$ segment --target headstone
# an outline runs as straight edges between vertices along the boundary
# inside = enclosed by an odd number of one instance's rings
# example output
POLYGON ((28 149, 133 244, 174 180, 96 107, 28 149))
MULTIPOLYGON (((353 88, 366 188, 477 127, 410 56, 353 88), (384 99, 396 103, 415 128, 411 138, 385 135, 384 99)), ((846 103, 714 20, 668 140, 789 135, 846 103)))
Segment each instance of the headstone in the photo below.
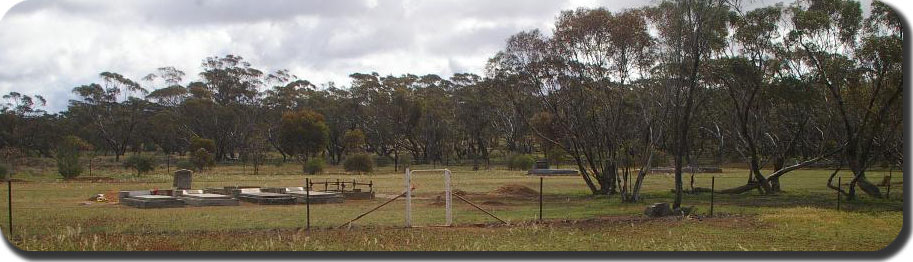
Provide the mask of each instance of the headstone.
POLYGON ((191 189, 192 179, 192 171, 184 169, 180 169, 182 170, 177 170, 174 174, 174 181, 173 186, 178 190, 191 189))
POLYGON ((662 217, 669 216, 673 214, 673 210, 670 207, 668 203, 656 203, 652 205, 647 207, 644 211, 644 215, 648 216, 649 217, 662 217))
POLYGON ((550 169, 549 164, 547 160, 537 160, 535 164, 535 169, 550 169))

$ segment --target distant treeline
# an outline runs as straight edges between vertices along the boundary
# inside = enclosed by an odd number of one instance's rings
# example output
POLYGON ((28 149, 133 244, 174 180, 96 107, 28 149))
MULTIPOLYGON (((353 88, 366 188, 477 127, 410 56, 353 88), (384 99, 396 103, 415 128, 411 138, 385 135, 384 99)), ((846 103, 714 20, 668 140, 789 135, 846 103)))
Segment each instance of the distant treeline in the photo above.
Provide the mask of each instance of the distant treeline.
POLYGON ((871 196, 882 196, 877 187, 867 180, 864 173, 875 164, 902 165, 903 23, 896 11, 875 0, 867 17, 857 1, 819 0, 747 9, 738 1, 682 0, 614 13, 605 9, 581 9, 561 12, 550 35, 536 30, 521 32, 507 39, 506 47, 489 59, 484 76, 472 74, 383 76, 376 73, 354 73, 350 87, 338 87, 331 83, 316 85, 285 70, 263 72, 236 55, 204 58, 199 76, 189 77, 174 67, 163 67, 136 80, 110 71, 99 74, 101 81, 72 88, 78 99, 70 101, 67 111, 51 114, 40 110, 45 101, 41 96, 9 93, 0 118, 0 147, 7 151, 53 158, 57 143, 69 135, 83 139, 96 150, 120 156, 130 151, 157 150, 170 154, 185 154, 194 138, 212 140, 215 159, 244 158, 249 153, 267 150, 298 159, 319 156, 336 165, 352 152, 366 152, 397 161, 404 157, 428 163, 468 160, 484 164, 496 149, 507 154, 541 154, 554 159, 563 158, 576 163, 593 194, 620 194, 624 200, 636 201, 645 170, 661 158, 669 160, 676 170, 677 207, 681 202, 682 168, 696 164, 698 158, 745 162, 749 172, 746 185, 729 192, 756 190, 771 194, 780 191, 779 178, 791 171, 824 161, 849 169, 855 176, 841 192, 853 199, 858 188, 871 196))

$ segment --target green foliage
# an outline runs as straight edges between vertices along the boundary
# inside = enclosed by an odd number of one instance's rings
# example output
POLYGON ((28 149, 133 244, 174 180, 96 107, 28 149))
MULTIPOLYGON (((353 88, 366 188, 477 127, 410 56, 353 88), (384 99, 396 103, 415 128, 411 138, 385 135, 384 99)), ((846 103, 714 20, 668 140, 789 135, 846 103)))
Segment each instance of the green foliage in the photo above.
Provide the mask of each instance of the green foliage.
POLYGON ((535 159, 532 155, 522 154, 518 154, 510 157, 508 161, 508 168, 511 170, 527 170, 532 169, 535 163, 535 159))
POLYGON ((216 151, 216 146, 214 141, 215 140, 202 138, 200 137, 195 136, 191 138, 191 143, 189 149, 191 153, 195 152, 202 148, 211 153, 216 151))
POLYGON ((411 154, 399 154, 398 156, 397 165, 398 163, 399 167, 404 168, 411 166, 412 162, 412 158, 411 154))
POLYGON ((212 154, 204 148, 200 148, 195 151, 191 153, 191 161, 195 170, 200 171, 207 169, 214 166, 215 164, 214 158, 212 154))
POLYGON ((322 114, 309 110, 304 110, 297 112, 290 112, 283 114, 279 132, 279 138, 281 146, 287 153, 298 156, 300 160, 304 160, 309 156, 317 153, 324 149, 328 143, 329 131, 328 127, 325 122, 322 114))
POLYGON ((138 155, 131 155, 124 161, 123 166, 126 168, 130 168, 136 171, 137 176, 147 173, 154 170, 155 164, 155 160, 152 156, 138 155))
POLYGON ((7 175, 11 174, 7 166, 1 163, 0 164, 0 177, 6 178, 7 176, 7 175))
POLYGON ((56 155, 56 157, 58 172, 62 177, 66 179, 78 177, 84 171, 79 159, 81 150, 91 149, 91 145, 77 136, 65 136, 58 145, 56 155))
POLYGON ((348 152, 359 152, 363 151, 364 146, 365 142, 365 134, 359 129, 355 129, 346 131, 342 138, 343 144, 348 152))
POLYGON ((343 165, 345 170, 350 172, 354 172, 367 173, 372 172, 374 167, 374 161, 370 154, 360 153, 349 156, 344 162, 343 165))
POLYGON ((181 169, 194 170, 195 168, 194 164, 190 161, 184 160, 180 160, 182 161, 177 162, 175 166, 179 169, 181 169))
POLYGON ((323 172, 326 165, 325 161, 321 158, 311 158, 305 163, 303 168, 305 173, 308 174, 313 175, 318 174, 323 172))

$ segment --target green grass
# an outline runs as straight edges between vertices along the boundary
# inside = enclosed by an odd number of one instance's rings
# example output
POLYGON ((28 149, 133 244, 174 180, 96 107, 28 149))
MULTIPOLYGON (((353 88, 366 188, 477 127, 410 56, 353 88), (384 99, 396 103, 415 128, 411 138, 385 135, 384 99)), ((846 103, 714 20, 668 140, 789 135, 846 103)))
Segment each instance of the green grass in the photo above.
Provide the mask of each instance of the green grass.
MULTIPOLYGON (((13 196, 14 245, 25 250, 879 250, 894 240, 902 227, 902 188, 899 184, 892 187, 892 199, 874 199, 862 196, 859 200, 843 203, 841 211, 835 210, 835 194, 825 186, 830 170, 800 170, 782 177, 783 194, 759 195, 756 191, 740 195, 716 195, 714 212, 721 216, 714 218, 701 217, 709 211, 709 193, 685 195, 684 204, 697 207, 698 219, 644 219, 640 214, 648 203, 672 201, 672 175, 650 174, 644 184, 643 202, 633 204, 621 202, 617 196, 592 196, 580 177, 545 177, 544 214, 549 223, 532 225, 538 214, 537 197, 506 198, 488 193, 506 184, 519 184, 538 190, 539 178, 504 169, 473 171, 468 167, 453 167, 453 187, 470 193, 468 198, 477 203, 496 201, 483 207, 515 225, 478 227, 472 225, 486 223, 491 226, 495 220, 454 198, 454 228, 402 229, 404 201, 397 201, 357 221, 353 229, 332 229, 387 200, 348 201, 342 204, 311 205, 311 225, 315 230, 305 233, 305 206, 258 206, 245 203, 236 207, 204 207, 144 210, 103 203, 82 205, 92 194, 130 190, 171 188, 171 177, 161 168, 146 176, 137 177, 107 160, 92 175, 116 178, 116 183, 62 182, 51 169, 40 163, 21 169, 15 178, 28 181, 14 183, 13 196)), ((301 186, 306 177, 316 181, 343 179, 373 180, 377 194, 394 195, 403 191, 403 175, 389 167, 380 168, 370 175, 348 175, 338 167, 328 167, 326 174, 312 176, 299 175, 300 165, 263 165, 258 176, 250 175, 252 168, 242 166, 221 166, 194 176, 194 188, 243 185, 258 186, 301 186)), ((434 225, 444 223, 444 209, 433 200, 443 189, 443 181, 438 174, 427 173, 413 177, 417 198, 414 202, 413 225, 434 225)), ((717 189, 739 186, 746 181, 746 170, 727 168, 723 174, 695 174, 695 187, 710 187, 710 177, 715 176, 717 189)), ((887 172, 872 171, 868 174, 871 181, 878 183, 887 172)), ((8 236, 7 215, 0 217, 4 234, 8 236)), ((0 208, 7 209, 5 184, 0 191, 4 200, 0 208)), ((893 182, 901 182, 902 174, 893 172, 893 182)), ((846 182, 850 173, 840 173, 846 182)), ((686 188, 691 177, 685 176, 686 188)))

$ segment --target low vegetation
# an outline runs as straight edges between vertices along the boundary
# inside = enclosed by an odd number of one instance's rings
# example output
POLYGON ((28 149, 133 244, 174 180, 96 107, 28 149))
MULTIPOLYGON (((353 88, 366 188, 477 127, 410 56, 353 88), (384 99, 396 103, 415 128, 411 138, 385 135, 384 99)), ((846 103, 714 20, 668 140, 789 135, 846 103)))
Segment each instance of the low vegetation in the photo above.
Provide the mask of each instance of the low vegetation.
MULTIPOLYGON (((490 170, 472 171, 471 166, 452 166, 454 191, 513 225, 505 226, 461 201, 454 201, 454 228, 436 228, 402 229, 403 201, 397 201, 357 221, 352 228, 336 229, 343 223, 376 206, 402 191, 403 171, 394 171, 392 166, 375 169, 370 178, 355 176, 339 166, 328 165, 323 173, 305 176, 315 182, 356 179, 360 182, 373 182, 378 199, 311 206, 312 232, 305 232, 305 206, 262 206, 245 203, 237 207, 210 207, 143 210, 102 202, 86 202, 87 198, 96 194, 114 195, 119 190, 161 189, 171 187, 171 178, 161 163, 148 175, 138 177, 109 158, 102 158, 95 173, 106 180, 60 181, 52 170, 34 166, 19 168, 13 187, 15 245, 26 250, 697 250, 820 250, 879 250, 897 238, 903 223, 902 176, 895 172, 890 199, 866 198, 842 202, 841 210, 837 211, 835 195, 820 183, 832 173, 827 170, 802 170, 784 179, 784 191, 778 194, 715 195, 714 217, 709 217, 710 193, 684 194, 683 204, 697 208, 695 216, 651 219, 640 214, 647 205, 675 199, 669 189, 674 182, 671 174, 650 174, 644 181, 643 199, 636 203, 626 203, 616 198, 591 195, 578 177, 549 177, 544 180, 544 224, 537 224, 539 179, 499 165, 490 170)), ((261 166, 261 175, 254 176, 250 166, 221 164, 203 174, 194 174, 194 188, 233 186, 300 186, 304 178, 297 164, 261 166)), ((436 198, 443 192, 442 179, 436 175, 422 175, 413 177, 414 195, 414 225, 432 225, 442 223, 445 211, 436 198)), ((745 169, 724 168, 725 172, 718 174, 695 173, 695 187, 710 188, 710 177, 716 177, 717 189, 743 184, 745 169)), ((879 178, 889 175, 887 171, 873 171, 870 176, 879 178)), ((0 226, 8 233, 6 216, 0 216, 0 226)), ((837 175, 848 179, 850 172, 841 172, 837 175)), ((432 169, 432 166, 413 166, 418 169, 432 169)), ((0 195, 7 194, 2 186, 0 195)))

